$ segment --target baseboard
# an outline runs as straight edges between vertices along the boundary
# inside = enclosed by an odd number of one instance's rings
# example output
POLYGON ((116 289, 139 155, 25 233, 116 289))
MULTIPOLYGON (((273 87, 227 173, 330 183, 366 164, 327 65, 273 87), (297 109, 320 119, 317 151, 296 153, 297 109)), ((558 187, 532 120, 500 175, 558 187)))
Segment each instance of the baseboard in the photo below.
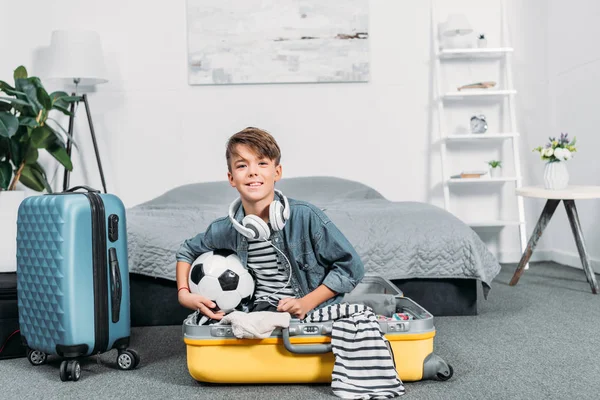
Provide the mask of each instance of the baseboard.
MULTIPOLYGON (((531 262, 544 261, 551 261, 579 269, 583 269, 580 258, 578 253, 575 253, 558 250, 535 250, 530 260, 531 262)), ((518 263, 521 257, 521 253, 516 251, 506 251, 497 255, 499 263, 518 263)), ((591 262, 592 268, 596 274, 600 274, 600 260, 592 257, 591 262)))

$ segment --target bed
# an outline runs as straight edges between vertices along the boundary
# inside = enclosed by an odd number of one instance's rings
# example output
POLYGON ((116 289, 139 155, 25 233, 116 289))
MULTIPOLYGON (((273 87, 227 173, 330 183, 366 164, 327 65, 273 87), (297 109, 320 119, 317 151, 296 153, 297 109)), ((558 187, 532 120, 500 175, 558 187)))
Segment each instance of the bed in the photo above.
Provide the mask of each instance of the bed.
MULTIPOLYGON (((353 244, 364 263, 367 273, 380 275, 394 282, 410 297, 435 315, 473 315, 477 313, 477 293, 479 283, 486 298, 493 280, 500 270, 499 263, 472 229, 448 212, 433 205, 416 202, 390 202, 374 189, 358 182, 332 177, 301 177, 282 179, 276 186, 288 197, 309 201, 323 210, 353 244)), ((131 290, 132 326, 180 324, 188 312, 177 304, 175 277, 176 252, 183 241, 206 229, 210 222, 226 214, 229 204, 238 194, 225 181, 193 184, 177 187, 154 199, 127 210, 128 243, 131 290)))

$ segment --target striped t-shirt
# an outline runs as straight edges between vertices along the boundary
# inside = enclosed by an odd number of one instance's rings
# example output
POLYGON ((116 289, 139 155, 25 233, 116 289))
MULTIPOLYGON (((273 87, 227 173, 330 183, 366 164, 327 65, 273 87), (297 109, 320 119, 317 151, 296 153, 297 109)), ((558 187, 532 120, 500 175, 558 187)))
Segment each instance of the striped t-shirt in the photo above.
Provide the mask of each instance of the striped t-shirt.
POLYGON ((267 301, 267 297, 262 297, 278 292, 270 298, 272 303, 276 303, 281 299, 288 297, 296 297, 291 285, 285 285, 288 283, 289 275, 281 262, 277 262, 277 251, 269 243, 262 241, 248 241, 248 257, 247 266, 254 273, 255 279, 255 302, 267 301))

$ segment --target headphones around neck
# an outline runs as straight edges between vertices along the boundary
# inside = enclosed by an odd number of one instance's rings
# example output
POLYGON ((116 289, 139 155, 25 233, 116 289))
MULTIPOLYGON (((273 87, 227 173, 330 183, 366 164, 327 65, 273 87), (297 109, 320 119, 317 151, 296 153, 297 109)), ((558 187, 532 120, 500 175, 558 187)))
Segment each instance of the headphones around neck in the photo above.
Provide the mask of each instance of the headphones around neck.
MULTIPOLYGON (((261 218, 253 214, 249 214, 244 217, 241 224, 236 220, 234 215, 241 204, 241 198, 238 198, 231 203, 229 210, 229 218, 236 230, 241 234, 249 239, 268 241, 271 235, 269 227, 261 218)), ((274 231, 282 231, 290 216, 290 208, 288 200, 281 191, 274 189, 275 193, 283 199, 283 204, 275 198, 271 203, 269 207, 269 221, 271 226, 274 231)))

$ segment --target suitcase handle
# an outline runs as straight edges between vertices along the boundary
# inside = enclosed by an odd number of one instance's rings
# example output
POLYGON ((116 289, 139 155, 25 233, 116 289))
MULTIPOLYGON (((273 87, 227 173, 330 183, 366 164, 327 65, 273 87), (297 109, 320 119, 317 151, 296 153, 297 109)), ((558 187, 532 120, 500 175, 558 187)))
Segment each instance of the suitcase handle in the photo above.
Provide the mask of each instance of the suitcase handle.
POLYGON ((283 343, 285 348, 291 353, 302 354, 320 354, 327 353, 331 352, 332 348, 331 343, 323 344, 318 344, 296 345, 290 343, 290 337, 289 328, 282 328, 283 343))
POLYGON ((113 246, 109 250, 109 260, 111 272, 111 293, 112 315, 112 322, 116 324, 119 320, 120 314, 120 309, 122 294, 122 284, 120 270, 116 250, 113 246))
POLYGON ((100 193, 100 190, 94 189, 86 185, 79 185, 66 190, 63 192, 74 192, 79 189, 84 189, 88 192, 95 193, 100 193))

